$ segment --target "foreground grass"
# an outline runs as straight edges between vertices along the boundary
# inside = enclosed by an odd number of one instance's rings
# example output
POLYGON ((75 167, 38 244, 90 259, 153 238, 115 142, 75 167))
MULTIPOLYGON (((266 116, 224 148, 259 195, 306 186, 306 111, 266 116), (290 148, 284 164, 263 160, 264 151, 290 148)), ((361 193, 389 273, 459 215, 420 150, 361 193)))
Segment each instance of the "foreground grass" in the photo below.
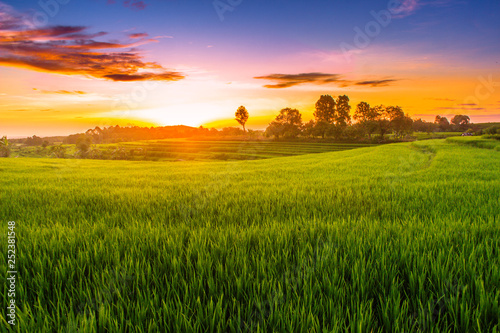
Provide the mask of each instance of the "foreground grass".
MULTIPOLYGON (((269 158, 338 151, 374 146, 374 144, 348 143, 323 143, 301 142, 251 141, 214 141, 210 140, 202 141, 175 139, 167 139, 163 140, 149 140, 108 144, 96 144, 91 146, 85 157, 93 159, 116 160, 153 161, 204 160, 244 160, 265 159, 269 158)), ((12 157, 55 157, 50 147, 28 147, 18 144, 12 148, 12 157)), ((64 145, 66 158, 72 158, 79 155, 75 145, 64 145)))
POLYGON ((500 152, 500 137, 492 135, 491 136, 485 135, 486 136, 463 137, 459 137, 447 138, 448 142, 457 144, 464 145, 486 149, 492 149, 500 152))
MULTIPOLYGON (((0 220, 17 222, 19 279, 17 293, 18 332, 41 332, 272 331, 353 331, 491 332, 499 329, 500 273, 499 192, 500 154, 495 151, 441 141, 397 144, 332 153, 242 162, 188 162, 166 163, 37 159, 7 159, 0 161, 0 220)), ((7 300, 5 283, 0 289, 2 299, 7 300)), ((0 270, 7 272, 6 262, 0 262, 0 270)), ((6 254, 6 241, 0 246, 6 254)), ((0 318, 5 325, 5 311, 0 318)))

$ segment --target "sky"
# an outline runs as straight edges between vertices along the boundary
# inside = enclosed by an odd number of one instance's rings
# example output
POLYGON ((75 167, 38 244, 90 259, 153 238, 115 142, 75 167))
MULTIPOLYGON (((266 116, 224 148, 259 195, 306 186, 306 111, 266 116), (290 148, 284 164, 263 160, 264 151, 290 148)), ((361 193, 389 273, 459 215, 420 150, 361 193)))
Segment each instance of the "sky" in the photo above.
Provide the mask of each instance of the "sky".
POLYGON ((246 128, 263 129, 285 107, 298 108, 306 121, 313 118, 314 104, 321 95, 349 95, 353 109, 361 100, 373 105, 398 105, 412 117, 432 121, 437 114, 451 118, 454 114, 467 114, 475 123, 500 121, 500 2, 496 0, 332 0, 328 1, 256 0, 40 0, 12 1, 0 0, 0 136, 14 137, 65 135, 84 131, 95 126, 128 125, 151 126, 180 125, 214 127, 239 126, 233 117, 237 108, 243 104, 251 114, 246 128))

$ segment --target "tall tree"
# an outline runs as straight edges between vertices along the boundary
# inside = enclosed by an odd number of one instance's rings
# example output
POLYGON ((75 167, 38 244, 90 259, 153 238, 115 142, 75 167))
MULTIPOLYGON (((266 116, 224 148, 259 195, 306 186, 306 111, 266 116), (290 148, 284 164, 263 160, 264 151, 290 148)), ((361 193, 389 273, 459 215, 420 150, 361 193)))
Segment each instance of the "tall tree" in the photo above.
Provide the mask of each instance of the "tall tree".
POLYGON ((332 96, 328 95, 322 95, 316 103, 314 115, 316 122, 314 126, 314 132, 320 135, 324 138, 327 133, 329 129, 333 124, 335 120, 336 106, 336 102, 332 96))
POLYGON ((336 103, 332 96, 328 95, 322 95, 316 103, 315 108, 314 116, 317 122, 322 121, 329 123, 333 123, 335 119, 336 103))
POLYGON ((246 131, 245 126, 246 123, 249 117, 249 113, 248 112, 244 106, 240 106, 235 113, 235 120, 243 127, 243 131, 246 131))
POLYGON ((337 98, 336 104, 337 108, 335 116, 335 124, 344 127, 351 123, 351 119, 350 115, 351 107, 349 104, 349 97, 346 95, 342 95, 337 98))
POLYGON ((387 112, 387 108, 383 105, 380 105, 373 107, 373 112, 377 114, 376 120, 377 124, 377 127, 382 140, 383 140, 385 134, 389 132, 390 130, 390 123, 391 121, 388 113, 387 112))
POLYGON ((378 114, 375 108, 371 108, 369 104, 365 102, 360 102, 357 106, 353 117, 360 125, 367 134, 370 139, 372 134, 377 128, 377 122, 378 114))
POLYGON ((404 114, 404 112, 401 107, 397 106, 390 106, 385 109, 385 115, 389 122, 390 127, 394 132, 395 137, 402 137, 407 133, 411 132, 412 128, 413 120, 409 116, 404 114))

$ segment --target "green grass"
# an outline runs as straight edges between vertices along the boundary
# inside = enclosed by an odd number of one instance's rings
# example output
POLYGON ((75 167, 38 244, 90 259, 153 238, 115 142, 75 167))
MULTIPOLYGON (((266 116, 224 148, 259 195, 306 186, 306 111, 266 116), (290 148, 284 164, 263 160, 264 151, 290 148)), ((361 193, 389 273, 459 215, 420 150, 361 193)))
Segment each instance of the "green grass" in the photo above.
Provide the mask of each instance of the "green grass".
MULTIPOLYGON (((12 158, 0 160, 0 214, 6 233, 8 220, 17 221, 18 323, 14 331, 23 332, 346 332, 499 332, 500 262, 499 195, 500 154, 496 151, 440 140, 378 146, 345 151, 248 161, 214 162, 146 162, 12 158)), ((2 284, 0 297, 6 302, 6 283, 2 284)), ((7 272, 5 260, 0 262, 0 271, 7 272)), ((5 240, 1 245, 2 253, 7 253, 5 240)), ((0 320, 5 324, 5 309, 0 315, 0 320)))
POLYGON ((493 135, 488 135, 479 137, 473 136, 475 137, 461 137, 447 138, 448 142, 457 144, 464 145, 472 146, 485 149, 492 149, 500 152, 500 137, 493 135))
MULTIPOLYGON (((372 144, 342 143, 319 143, 297 142, 253 141, 202 141, 171 139, 164 140, 150 140, 112 144, 98 144, 92 145, 90 155, 97 159, 144 160, 167 161, 190 160, 240 160, 263 159, 278 157, 347 150, 366 147, 376 146, 372 144)), ((17 157, 50 157, 50 148, 34 147, 25 147, 18 145, 13 148, 12 156, 17 157)), ((65 145, 68 159, 74 156, 77 152, 75 145, 65 145)))
POLYGON ((414 131, 413 136, 418 140, 439 139, 451 137, 456 137, 461 136, 463 132, 439 132, 429 133, 419 132, 415 132, 414 131))

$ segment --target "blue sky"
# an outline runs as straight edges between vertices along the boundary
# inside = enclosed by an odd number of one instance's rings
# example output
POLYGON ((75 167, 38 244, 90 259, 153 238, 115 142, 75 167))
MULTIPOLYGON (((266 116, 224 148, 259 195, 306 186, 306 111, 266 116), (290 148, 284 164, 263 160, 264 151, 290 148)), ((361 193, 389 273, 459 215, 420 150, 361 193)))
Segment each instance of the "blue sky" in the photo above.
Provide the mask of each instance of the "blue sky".
MULTIPOLYGON (((78 118, 68 130, 76 130, 106 120, 125 117, 161 125, 184 123, 191 125, 210 124, 231 124, 235 108, 244 103, 254 112, 248 124, 261 129, 279 108, 290 106, 301 108, 306 119, 312 115, 311 107, 320 94, 349 94, 354 104, 362 100, 372 103, 399 104, 410 114, 429 119, 442 110, 448 110, 446 114, 469 112, 473 120, 500 120, 500 87, 489 93, 488 98, 480 98, 474 107, 464 110, 458 107, 467 97, 474 96, 481 77, 500 83, 500 2, 491 0, 474 1, 452 0, 401 0, 388 25, 378 27, 365 46, 353 48, 346 56, 341 45, 355 46, 356 29, 363 31, 375 22, 373 14, 388 9, 390 1, 303 1, 221 0, 217 2, 185 0, 112 0, 71 1, 62 5, 54 0, 42 0, 48 11, 36 1, 0 0, 0 31, 4 36, 1 52, 0 73, 9 80, 0 84, 0 114, 13 125, 20 104, 28 100, 27 109, 43 107, 58 112, 66 122, 78 118), (137 88, 137 81, 159 81, 159 87, 148 91, 148 96, 129 107, 126 115, 109 111, 118 99, 137 88), (77 59, 97 51, 99 56, 116 57, 100 69, 81 68, 77 59), (28 45, 44 49, 43 57, 31 50, 20 55, 5 46, 19 30, 31 31, 24 40, 15 40, 17 47, 28 45), (66 33, 63 43, 54 31, 55 26, 83 27, 84 41, 66 33), (48 18, 48 22, 35 28, 45 29, 52 40, 42 40, 33 26, 26 25, 37 13, 48 18), (79 54, 71 53, 67 62, 59 43, 81 47, 90 43, 95 44, 79 54), (46 92, 65 90, 82 92, 58 99, 46 92), (214 4, 230 6, 233 10, 224 11, 222 20, 214 4), (115 52, 128 52, 134 60, 119 60, 115 52), (113 49, 94 47, 96 42, 116 43, 113 49), (15 28, 8 28, 5 22, 14 18, 20 21, 15 28), (45 50, 49 44, 54 46, 57 61, 45 50), (32 101, 37 97, 51 99, 45 103, 32 101), (54 69, 55 63, 64 65, 62 69, 54 69)), ((37 113, 28 131, 33 132, 56 120, 55 115, 37 113)), ((14 130, 8 133, 20 133, 20 125, 14 130)))

